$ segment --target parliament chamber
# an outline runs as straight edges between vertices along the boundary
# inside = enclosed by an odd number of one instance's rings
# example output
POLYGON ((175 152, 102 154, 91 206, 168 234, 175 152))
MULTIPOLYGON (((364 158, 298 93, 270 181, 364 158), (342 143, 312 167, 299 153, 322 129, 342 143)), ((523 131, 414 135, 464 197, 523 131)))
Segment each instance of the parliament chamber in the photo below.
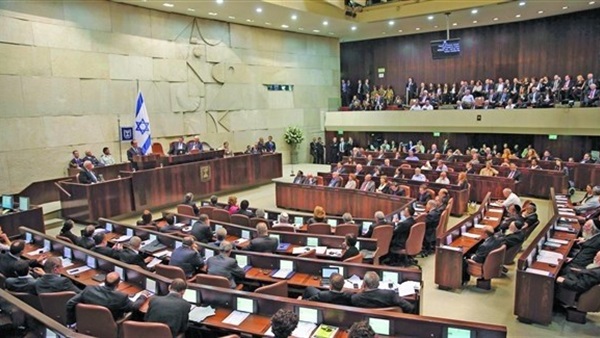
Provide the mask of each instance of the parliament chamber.
POLYGON ((594 1, 494 0, 452 1, 437 0, 167 1, 105 0, 83 2, 61 1, 0 1, 0 138, 6 146, 0 153, 0 337, 319 337, 427 337, 431 338, 600 337, 600 127, 600 4, 594 1))

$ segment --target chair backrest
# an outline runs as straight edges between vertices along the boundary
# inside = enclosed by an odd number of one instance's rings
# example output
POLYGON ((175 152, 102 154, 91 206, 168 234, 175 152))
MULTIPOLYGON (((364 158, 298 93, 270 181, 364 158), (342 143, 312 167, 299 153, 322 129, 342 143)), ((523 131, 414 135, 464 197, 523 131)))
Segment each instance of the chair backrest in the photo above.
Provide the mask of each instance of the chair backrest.
POLYGON ((538 219, 534 224, 530 225, 525 225, 522 229, 522 230, 525 234, 525 239, 527 240, 536 227, 539 225, 540 221, 538 219))
POLYGON ((295 230, 294 226, 290 225, 273 225, 272 228, 272 230, 276 231, 291 232, 295 232, 295 230))
POLYGON ((172 335, 169 326, 163 323, 151 322, 145 322, 131 321, 129 320, 122 323, 122 338, 128 338, 151 337, 172 337, 172 335))
POLYGON ((196 277, 196 282, 197 284, 206 285, 225 288, 229 289, 231 286, 230 281, 226 278, 222 276, 218 276, 205 274, 197 274, 196 277))
POLYGON ((149 230, 158 231, 158 226, 154 225, 141 225, 137 226, 137 229, 144 229, 149 230))
POLYGON ((343 261, 343 262, 354 263, 362 263, 363 261, 363 256, 360 252, 359 254, 348 258, 343 261))
POLYGON ((446 224, 448 220, 449 216, 449 212, 448 209, 445 209, 440 216, 438 224, 436 228, 436 237, 442 237, 445 232, 446 228, 446 224))
POLYGON ((486 258, 483 267, 483 278, 488 280, 494 278, 501 276, 502 267, 506 251, 506 245, 502 245, 502 246, 490 252, 486 258))
POLYGON ((359 229, 358 225, 354 224, 339 224, 335 229, 335 235, 338 236, 344 236, 349 233, 354 235, 356 238, 358 235, 359 229))
POLYGON ((208 219, 212 218, 212 215, 213 211, 215 208, 211 206, 201 206, 199 209, 199 214, 205 214, 210 218, 208 219))
POLYGON ((231 223, 231 217, 228 211, 226 210, 216 208, 212 210, 212 215, 211 219, 217 221, 225 222, 227 223, 231 223))
POLYGON ((185 282, 186 278, 184 271, 180 268, 181 267, 161 264, 157 264, 155 268, 156 273, 162 276, 166 277, 170 279, 180 278, 184 280, 185 282))
POLYGON ((58 235, 56 235, 56 238, 63 241, 73 244, 76 244, 69 238, 64 236, 58 235))
POLYGON ((74 291, 63 291, 61 292, 43 293, 38 296, 44 314, 45 314, 63 325, 66 325, 66 305, 69 300, 76 295, 74 291))
POLYGON ((411 190, 409 186, 405 185, 399 185, 399 188, 403 190, 404 192, 404 196, 409 197, 410 197, 411 190))
POLYGON ((5 289, 5 284, 6 278, 1 272, 0 274, 0 289, 5 289))
POLYGON ((403 311, 400 307, 396 306, 394 307, 376 308, 372 308, 371 310, 387 311, 391 311, 403 313, 403 311))
POLYGON ((373 254, 373 258, 372 259, 373 261, 373 265, 380 265, 380 259, 383 255, 381 253, 382 250, 379 248, 377 248, 373 254))
POLYGON ((410 256, 414 256, 418 254, 422 251, 422 247, 424 236, 425 236, 426 226, 425 222, 420 222, 414 224, 411 228, 405 246, 406 254, 410 256))
POLYGON ((402 169, 410 169, 411 167, 411 165, 407 163, 403 163, 405 164, 401 164, 400 167, 402 169))
POLYGON ((425 190, 430 194, 431 198, 431 199, 435 199, 436 195, 435 191, 432 189, 429 188, 425 190))
POLYGON ((153 142, 151 147, 153 155, 154 154, 158 154, 162 156, 164 156, 165 155, 163 147, 161 143, 157 142, 153 142))
POLYGON ((449 209, 451 213, 452 209, 454 203, 454 199, 452 196, 448 201, 446 209, 449 209))
POLYGON ((180 214, 190 216, 196 216, 194 212, 194 210, 192 206, 184 204, 181 204, 177 205, 177 213, 180 214))
POLYGON ((503 264, 508 265, 512 264, 516 256, 519 252, 522 246, 520 245, 516 245, 506 250, 505 256, 503 264))
POLYGON ((234 214, 230 216, 231 220, 231 222, 235 224, 244 226, 249 227, 250 225, 250 219, 248 216, 240 214, 234 214))
POLYGON ((415 223, 424 222, 426 221, 427 214, 425 213, 423 213, 421 214, 415 218, 415 223))
POLYGON ((393 226, 389 225, 381 225, 374 228, 371 238, 376 239, 377 241, 377 246, 380 252, 379 251, 380 256, 386 255, 389 251, 391 241, 393 234, 393 226))
POLYGON ((578 300, 577 305, 577 310, 584 312, 600 312, 600 284, 593 287, 589 290, 581 294, 578 300))
POLYGON ((271 295, 283 297, 288 297, 288 285, 287 281, 281 281, 276 283, 268 285, 263 286, 258 288, 254 291, 255 293, 271 295))
POLYGON ((308 225, 307 230, 308 233, 316 234, 320 234, 331 235, 331 228, 329 224, 327 223, 313 223, 308 225))
POLYGON ((250 218, 250 224, 249 226, 253 228, 256 228, 257 224, 262 222, 266 224, 268 228, 271 228, 271 222, 266 219, 262 218, 254 217, 255 218, 250 218))
POLYGON ((27 293, 19 292, 14 292, 10 291, 11 294, 19 299, 37 310, 41 312, 42 310, 40 302, 38 296, 27 293))
POLYGON ((95 305, 79 303, 76 307, 77 329, 79 333, 100 338, 114 338, 118 337, 118 330, 116 322, 115 322, 111 313, 106 307, 95 305))
POLYGON ((298 257, 311 258, 317 258, 316 251, 316 249, 311 249, 298 255, 298 257))

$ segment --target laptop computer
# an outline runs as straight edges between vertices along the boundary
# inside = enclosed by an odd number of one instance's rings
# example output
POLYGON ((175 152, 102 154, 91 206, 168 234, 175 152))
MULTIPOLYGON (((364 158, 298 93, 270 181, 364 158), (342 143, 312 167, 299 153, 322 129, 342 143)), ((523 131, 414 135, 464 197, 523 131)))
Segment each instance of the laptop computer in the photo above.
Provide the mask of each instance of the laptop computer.
POLYGON ((321 280, 320 285, 323 286, 327 286, 327 288, 330 284, 330 276, 334 273, 339 273, 339 268, 337 267, 323 267, 321 271, 321 280))

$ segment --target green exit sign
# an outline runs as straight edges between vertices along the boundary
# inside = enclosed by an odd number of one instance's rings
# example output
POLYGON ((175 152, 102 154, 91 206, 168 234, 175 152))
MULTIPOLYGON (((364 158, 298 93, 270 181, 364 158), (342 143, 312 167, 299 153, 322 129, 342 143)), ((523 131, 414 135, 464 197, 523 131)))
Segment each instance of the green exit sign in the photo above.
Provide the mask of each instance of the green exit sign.
POLYGON ((441 135, 441 133, 439 132, 434 132, 433 135, 435 137, 440 137, 441 135))
POLYGON ((548 136, 549 140, 557 140, 558 136, 559 135, 551 134, 549 135, 548 136))
POLYGON ((338 135, 343 135, 344 133, 344 131, 343 130, 339 130, 337 131, 338 135))

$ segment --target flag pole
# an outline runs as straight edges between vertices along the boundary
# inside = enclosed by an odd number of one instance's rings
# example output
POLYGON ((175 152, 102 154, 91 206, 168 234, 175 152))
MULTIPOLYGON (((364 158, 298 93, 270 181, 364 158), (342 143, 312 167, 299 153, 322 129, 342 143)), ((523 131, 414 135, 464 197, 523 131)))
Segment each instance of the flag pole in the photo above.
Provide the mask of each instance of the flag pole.
POLYGON ((122 144, 123 140, 121 138, 121 128, 120 117, 117 118, 118 124, 118 135, 119 153, 120 163, 124 162, 123 161, 122 156, 122 144))

